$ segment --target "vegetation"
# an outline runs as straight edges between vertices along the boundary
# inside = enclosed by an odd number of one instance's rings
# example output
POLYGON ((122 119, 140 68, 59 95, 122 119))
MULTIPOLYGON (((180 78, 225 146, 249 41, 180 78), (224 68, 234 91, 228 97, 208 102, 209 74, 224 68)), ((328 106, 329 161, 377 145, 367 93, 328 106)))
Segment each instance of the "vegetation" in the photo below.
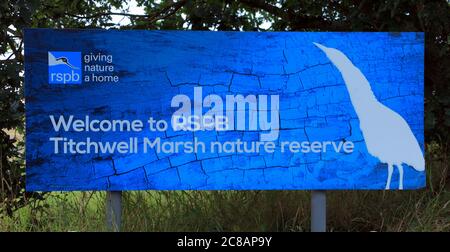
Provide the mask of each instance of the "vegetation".
MULTIPOLYGON (((450 6, 448 1, 404 0, 380 1, 352 0, 267 0, 185 0, 171 1, 136 0, 137 4, 145 8, 145 13, 141 15, 129 12, 127 4, 119 0, 91 0, 87 1, 51 0, 6 0, 0 2, 0 206, 0 231, 46 230, 65 231, 104 230, 104 192, 51 193, 47 194, 26 193, 24 189, 25 172, 23 150, 24 110, 23 87, 23 27, 74 28, 147 29, 237 30, 244 31, 426 31, 425 76, 425 124, 428 185, 426 190, 402 192, 360 191, 347 192, 341 191, 329 192, 329 229, 335 231, 357 230, 362 231, 380 230, 387 231, 450 231, 449 154, 450 101, 450 22, 450 6), (112 17, 128 17, 129 22, 123 25, 114 23, 112 17)), ((132 231, 155 230, 189 230, 264 231, 269 230, 298 231, 309 230, 309 193, 301 191, 177 192, 148 192, 125 192, 124 229, 132 231)))

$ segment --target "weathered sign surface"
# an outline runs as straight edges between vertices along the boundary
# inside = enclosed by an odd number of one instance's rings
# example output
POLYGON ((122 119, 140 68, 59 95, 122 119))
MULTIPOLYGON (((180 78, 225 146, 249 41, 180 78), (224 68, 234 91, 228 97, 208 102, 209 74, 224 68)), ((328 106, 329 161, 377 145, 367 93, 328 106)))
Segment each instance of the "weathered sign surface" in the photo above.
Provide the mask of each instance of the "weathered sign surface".
POLYGON ((425 187, 423 113, 424 33, 370 33, 226 32, 72 30, 27 29, 25 33, 26 137, 27 191, 79 190, 170 190, 187 189, 198 190, 283 189, 412 189, 425 187))

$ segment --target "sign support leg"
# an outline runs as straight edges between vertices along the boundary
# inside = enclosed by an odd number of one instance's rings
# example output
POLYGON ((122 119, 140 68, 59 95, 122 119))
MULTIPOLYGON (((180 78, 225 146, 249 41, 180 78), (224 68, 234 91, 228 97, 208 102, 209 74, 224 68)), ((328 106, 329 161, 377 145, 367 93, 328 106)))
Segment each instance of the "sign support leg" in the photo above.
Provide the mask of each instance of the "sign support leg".
POLYGON ((326 232, 326 192, 324 191, 314 190, 311 194, 311 232, 326 232))
POLYGON ((119 232, 121 228, 121 224, 122 202, 122 192, 120 191, 107 191, 106 198, 106 219, 108 231, 119 232))

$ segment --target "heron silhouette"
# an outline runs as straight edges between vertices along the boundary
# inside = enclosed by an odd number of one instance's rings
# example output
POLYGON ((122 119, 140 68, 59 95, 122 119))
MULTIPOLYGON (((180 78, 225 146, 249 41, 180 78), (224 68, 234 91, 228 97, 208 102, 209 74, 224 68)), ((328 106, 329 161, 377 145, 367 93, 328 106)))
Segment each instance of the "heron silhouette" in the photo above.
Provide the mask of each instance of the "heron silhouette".
POLYGON ((62 65, 66 65, 71 68, 74 69, 80 69, 74 66, 68 61, 67 57, 60 57, 56 58, 52 53, 48 52, 48 60, 49 66, 62 65))
POLYGON ((397 166, 399 173, 399 189, 403 190, 403 168, 402 164, 406 164, 418 171, 425 171, 425 163, 423 154, 418 142, 406 121, 396 112, 379 102, 372 91, 370 84, 364 75, 348 58, 345 54, 336 49, 327 47, 317 43, 313 43, 325 53, 328 58, 336 67, 340 71, 348 91, 350 99, 359 120, 361 129, 369 154, 377 158, 383 163, 388 164, 388 176, 385 189, 388 190, 390 187, 394 165, 397 166))

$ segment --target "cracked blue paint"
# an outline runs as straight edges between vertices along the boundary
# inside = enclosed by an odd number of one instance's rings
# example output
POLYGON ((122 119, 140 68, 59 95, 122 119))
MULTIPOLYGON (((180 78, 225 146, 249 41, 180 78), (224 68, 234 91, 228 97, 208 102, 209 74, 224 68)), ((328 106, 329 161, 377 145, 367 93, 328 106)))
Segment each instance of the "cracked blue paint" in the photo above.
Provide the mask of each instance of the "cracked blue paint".
MULTIPOLYGON (((387 166, 368 154, 358 121, 342 78, 338 71, 312 42, 319 42, 344 52, 367 77, 378 100, 401 115, 411 127, 423 150, 424 145, 423 126, 423 33, 313 33, 279 32, 256 33, 230 32, 68 30, 67 30, 30 29, 25 31, 26 133, 27 191, 110 190, 166 190, 189 189, 197 190, 262 189, 384 189, 387 175, 387 166), (139 119, 145 122, 150 117, 169 121, 174 109, 170 107, 170 101, 174 95, 182 93, 192 97, 193 87, 203 86, 203 96, 214 93, 223 96, 230 94, 280 94, 280 133, 275 152, 246 154, 228 153, 178 153, 98 154, 53 154, 53 146, 48 137, 59 136, 82 140, 89 136, 93 141, 124 141, 131 137, 160 137, 166 141, 191 141, 195 136, 206 142, 215 141, 233 141, 238 138, 249 142, 258 140, 259 132, 245 131, 215 132, 151 132, 147 130, 140 132, 53 132, 48 115, 73 115, 81 119, 87 114, 96 119, 139 119), (113 55, 115 68, 120 78, 119 84, 48 85, 47 51, 80 51, 84 54, 101 52, 113 55), (280 141, 337 141, 342 139, 355 142, 355 152, 348 154, 331 152, 323 153, 280 153, 280 141)), ((405 166, 404 189, 422 188, 425 184, 425 174, 405 166)), ((396 189, 398 180, 393 179, 391 187, 396 189)))

